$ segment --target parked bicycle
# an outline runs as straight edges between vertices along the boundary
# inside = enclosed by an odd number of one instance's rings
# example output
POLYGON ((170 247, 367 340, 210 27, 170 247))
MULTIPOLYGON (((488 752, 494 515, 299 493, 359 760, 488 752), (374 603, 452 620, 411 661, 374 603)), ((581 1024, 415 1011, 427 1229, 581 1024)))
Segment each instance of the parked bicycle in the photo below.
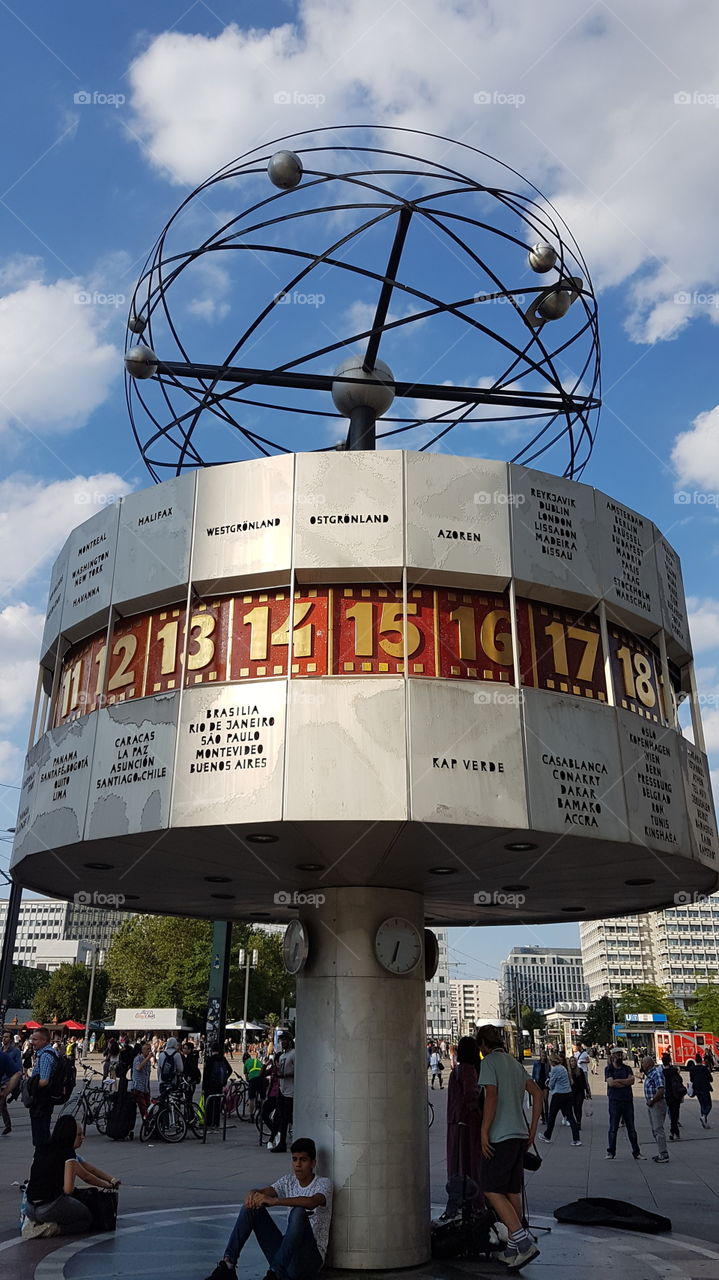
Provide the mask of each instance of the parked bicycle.
POLYGON ((84 1067, 84 1081, 82 1090, 75 1100, 71 1098, 66 1105, 65 1112, 73 1115, 86 1130, 89 1124, 94 1124, 101 1135, 106 1135, 109 1115, 114 1096, 112 1091, 104 1086, 101 1073, 89 1067, 84 1067), (93 1082, 93 1077, 97 1077, 98 1082, 93 1082))
POLYGON ((141 1142, 145 1142, 156 1136, 167 1143, 178 1143, 184 1139, 190 1126, 186 1113, 185 1098, 181 1089, 172 1090, 164 1094, 162 1098, 154 1098, 149 1105, 141 1126, 139 1136, 141 1142))

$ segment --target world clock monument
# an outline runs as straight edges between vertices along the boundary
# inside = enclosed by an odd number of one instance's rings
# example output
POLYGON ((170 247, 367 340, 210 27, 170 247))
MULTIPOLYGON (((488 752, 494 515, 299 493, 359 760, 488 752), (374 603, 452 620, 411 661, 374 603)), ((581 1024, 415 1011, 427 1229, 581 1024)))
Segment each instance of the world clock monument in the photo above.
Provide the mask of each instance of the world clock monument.
MULTIPOLYGON (((416 155, 416 133, 318 130, 254 150, 207 180, 172 216, 149 257, 131 306, 126 356, 128 405, 138 445, 156 484, 108 506, 72 533, 53 568, 36 703, 13 854, 14 875, 29 888, 66 896, 122 894, 124 909, 288 923, 284 958, 297 979, 297 1068, 294 1132, 313 1135, 337 1191, 329 1262, 348 1269, 416 1266, 429 1256, 429 1211, 425 1049, 425 980, 437 965, 433 925, 558 922, 650 910, 716 887, 717 831, 698 711, 680 563, 652 521, 580 480, 594 442, 600 402, 596 303, 582 255, 559 215, 526 180, 473 148, 457 147, 473 174, 416 155), (231 341, 219 363, 181 333, 209 278, 221 295, 222 270, 232 277, 231 341), (515 451, 510 461, 476 457, 477 430, 500 429, 515 451), (213 199, 240 211, 186 246, 213 199), (689 702, 693 742, 679 728, 684 701, 689 702)), ((428 151, 440 156, 447 141, 421 135, 428 151)))

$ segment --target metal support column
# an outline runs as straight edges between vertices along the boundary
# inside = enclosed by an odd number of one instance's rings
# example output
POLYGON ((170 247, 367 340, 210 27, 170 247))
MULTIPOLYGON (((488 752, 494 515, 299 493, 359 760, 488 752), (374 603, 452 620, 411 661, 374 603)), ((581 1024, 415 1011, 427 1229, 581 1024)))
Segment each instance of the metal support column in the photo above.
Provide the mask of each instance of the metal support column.
POLYGON ((227 1015, 227 999, 231 956, 232 922, 216 920, 213 925, 212 958, 209 978, 208 1005, 206 1024, 206 1042, 208 1050, 212 1044, 217 1043, 221 1052, 224 1044, 227 1015))

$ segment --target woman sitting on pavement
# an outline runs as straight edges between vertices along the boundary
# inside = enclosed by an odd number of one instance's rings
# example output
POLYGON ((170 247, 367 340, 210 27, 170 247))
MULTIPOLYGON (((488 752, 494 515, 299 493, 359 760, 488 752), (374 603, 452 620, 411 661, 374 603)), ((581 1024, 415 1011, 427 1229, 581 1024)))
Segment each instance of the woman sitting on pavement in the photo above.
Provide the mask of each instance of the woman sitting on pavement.
POLYGON ((54 1223, 59 1227, 59 1234, 73 1234, 88 1231, 93 1223, 89 1207, 73 1197, 76 1177, 92 1186, 110 1189, 119 1187, 120 1181, 83 1160, 77 1153, 84 1137, 83 1129, 73 1115, 62 1115, 56 1122, 50 1141, 37 1147, 33 1161, 27 1191, 27 1218, 35 1224, 54 1223))

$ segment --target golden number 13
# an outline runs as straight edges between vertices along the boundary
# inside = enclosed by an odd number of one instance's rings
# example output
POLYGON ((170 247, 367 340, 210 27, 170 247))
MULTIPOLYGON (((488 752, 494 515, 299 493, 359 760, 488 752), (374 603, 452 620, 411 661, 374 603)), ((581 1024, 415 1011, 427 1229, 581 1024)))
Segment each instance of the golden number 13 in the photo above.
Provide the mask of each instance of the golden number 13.
MULTIPOLYGON (((216 625, 215 616, 209 613, 200 613, 192 616, 190 622, 190 649, 188 653, 187 664, 188 670, 201 670, 212 662, 215 652, 215 644, 211 638, 216 625)), ((162 648, 160 675, 169 675, 175 672, 177 663, 177 649, 179 629, 179 620, 172 620, 157 632, 157 638, 162 648)))

